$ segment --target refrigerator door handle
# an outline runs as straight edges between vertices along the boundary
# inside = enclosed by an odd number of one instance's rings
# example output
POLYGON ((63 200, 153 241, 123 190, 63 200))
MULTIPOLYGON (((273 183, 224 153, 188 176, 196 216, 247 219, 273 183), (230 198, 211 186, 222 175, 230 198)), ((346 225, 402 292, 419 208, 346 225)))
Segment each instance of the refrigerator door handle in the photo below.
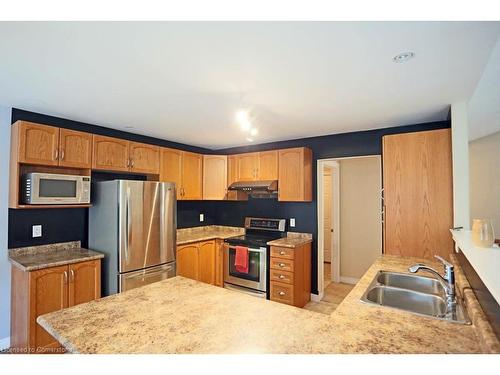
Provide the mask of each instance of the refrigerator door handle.
POLYGON ((125 258, 128 262, 129 256, 129 243, 131 240, 131 223, 132 219, 131 219, 130 198, 130 187, 127 187, 126 192, 126 208, 125 206, 126 214, 126 230, 125 251, 125 258))

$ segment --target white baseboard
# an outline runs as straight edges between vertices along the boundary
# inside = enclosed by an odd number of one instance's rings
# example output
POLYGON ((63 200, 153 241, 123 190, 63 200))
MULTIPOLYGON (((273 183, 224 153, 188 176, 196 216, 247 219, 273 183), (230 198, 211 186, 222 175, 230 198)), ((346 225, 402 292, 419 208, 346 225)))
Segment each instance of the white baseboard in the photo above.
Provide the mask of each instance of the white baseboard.
POLYGON ((348 277, 340 276, 340 282, 350 284, 356 284, 358 283, 360 279, 358 278, 348 277))
POLYGON ((1 339, 0 340, 0 350, 4 350, 9 348, 10 346, 10 337, 6 337, 1 339))
POLYGON ((311 301, 315 302, 319 302, 323 299, 324 295, 323 291, 322 293, 318 295, 319 294, 315 294, 311 293, 311 301))

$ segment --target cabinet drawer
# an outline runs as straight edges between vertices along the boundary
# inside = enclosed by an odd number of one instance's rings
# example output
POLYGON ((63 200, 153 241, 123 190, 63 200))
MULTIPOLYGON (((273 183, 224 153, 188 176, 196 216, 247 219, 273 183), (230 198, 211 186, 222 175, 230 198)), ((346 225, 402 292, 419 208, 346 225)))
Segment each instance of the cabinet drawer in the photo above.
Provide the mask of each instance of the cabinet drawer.
POLYGON ((293 260, 289 260, 285 259, 271 257, 270 260, 271 265, 270 266, 271 269, 275 269, 280 270, 293 272, 294 270, 294 264, 293 260))
POLYGON ((285 284, 275 281, 271 281, 270 294, 270 299, 273 301, 293 305, 293 285, 285 284))
POLYGON ((293 284, 294 276, 295 275, 291 272, 279 270, 275 270, 271 269, 270 272, 270 280, 272 281, 276 281, 289 284, 293 284))
POLYGON ((294 259, 294 249, 279 247, 271 246, 271 257, 274 257, 288 259, 294 259))

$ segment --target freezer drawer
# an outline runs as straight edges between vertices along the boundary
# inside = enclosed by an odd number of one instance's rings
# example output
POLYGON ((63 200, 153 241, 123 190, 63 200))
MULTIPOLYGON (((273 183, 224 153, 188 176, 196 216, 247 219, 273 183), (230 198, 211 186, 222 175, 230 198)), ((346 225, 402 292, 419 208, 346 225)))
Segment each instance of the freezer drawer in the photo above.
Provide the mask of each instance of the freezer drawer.
POLYGON ((176 276, 176 271, 175 262, 137 271, 130 272, 118 275, 119 292, 122 292, 160 281, 166 279, 176 276))

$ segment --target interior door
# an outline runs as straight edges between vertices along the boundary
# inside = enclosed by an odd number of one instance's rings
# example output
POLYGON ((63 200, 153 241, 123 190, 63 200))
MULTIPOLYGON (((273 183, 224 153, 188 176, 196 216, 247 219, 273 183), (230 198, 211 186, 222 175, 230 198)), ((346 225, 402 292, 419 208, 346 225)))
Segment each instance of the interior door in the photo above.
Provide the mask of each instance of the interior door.
POLYGON ((161 183, 157 182, 143 181, 135 181, 119 180, 119 192, 120 198, 119 214, 120 248, 119 257, 120 273, 127 272, 161 264, 166 261, 166 256, 160 247, 161 209, 162 198, 161 195, 161 183))
POLYGON ((126 273, 119 276, 119 291, 122 292, 167 279, 176 276, 175 264, 167 264, 159 266, 133 272, 126 273))

